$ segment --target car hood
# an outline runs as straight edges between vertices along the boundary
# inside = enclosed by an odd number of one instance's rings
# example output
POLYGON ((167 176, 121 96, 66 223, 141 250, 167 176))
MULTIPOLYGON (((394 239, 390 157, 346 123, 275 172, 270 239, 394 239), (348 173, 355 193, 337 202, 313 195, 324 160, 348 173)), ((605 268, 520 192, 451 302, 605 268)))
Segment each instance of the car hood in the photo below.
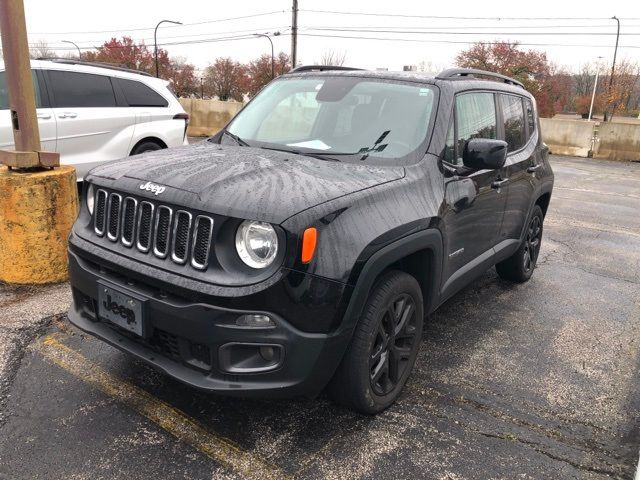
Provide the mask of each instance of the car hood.
POLYGON ((303 210, 345 195, 403 178, 405 168, 398 166, 385 167, 318 159, 301 155, 257 148, 220 145, 205 141, 193 145, 151 152, 103 165, 92 170, 87 179, 117 190, 129 191, 139 196, 152 198, 158 202, 166 202, 222 215, 280 223, 303 210), (148 182, 165 187, 164 191, 140 189, 148 182))

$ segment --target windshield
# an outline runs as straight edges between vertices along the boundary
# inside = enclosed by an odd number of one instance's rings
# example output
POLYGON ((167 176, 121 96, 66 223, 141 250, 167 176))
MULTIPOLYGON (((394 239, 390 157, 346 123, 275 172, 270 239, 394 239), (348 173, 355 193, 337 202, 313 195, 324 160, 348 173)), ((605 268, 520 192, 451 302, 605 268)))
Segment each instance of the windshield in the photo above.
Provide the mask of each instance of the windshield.
POLYGON ((432 86, 345 76, 335 77, 293 77, 283 78, 270 84, 238 114, 227 129, 238 143, 269 148, 275 148, 342 160, 364 160, 380 163, 390 163, 401 158, 422 157, 426 150, 426 141, 434 108, 435 91, 432 86))

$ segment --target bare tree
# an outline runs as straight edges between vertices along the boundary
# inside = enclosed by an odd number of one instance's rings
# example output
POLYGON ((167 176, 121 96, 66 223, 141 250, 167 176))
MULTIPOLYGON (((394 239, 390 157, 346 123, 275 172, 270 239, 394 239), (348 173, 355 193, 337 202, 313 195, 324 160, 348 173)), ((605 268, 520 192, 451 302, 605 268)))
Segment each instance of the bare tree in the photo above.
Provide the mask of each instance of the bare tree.
POLYGON ((335 66, 343 66, 346 60, 346 51, 339 52, 332 50, 325 50, 322 55, 319 63, 320 65, 335 66))
POLYGON ((48 43, 43 40, 38 40, 30 49, 30 56, 32 59, 45 58, 53 58, 57 56, 55 51, 49 47, 48 43))

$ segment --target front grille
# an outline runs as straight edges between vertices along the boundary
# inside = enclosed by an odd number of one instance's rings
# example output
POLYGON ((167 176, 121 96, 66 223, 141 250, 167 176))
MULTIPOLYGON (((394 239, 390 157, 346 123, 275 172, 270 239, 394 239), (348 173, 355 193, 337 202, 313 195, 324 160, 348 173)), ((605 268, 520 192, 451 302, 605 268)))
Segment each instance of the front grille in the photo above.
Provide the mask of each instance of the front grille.
POLYGON ((137 250, 143 253, 150 253, 161 259, 169 258, 175 263, 182 265, 189 263, 194 268, 206 271, 209 261, 214 221, 211 217, 203 215, 195 215, 185 210, 178 210, 174 213, 172 208, 166 205, 158 205, 146 200, 140 202, 134 198, 98 189, 96 194, 93 223, 95 233, 101 237, 105 235, 112 242, 120 241, 126 247, 135 246, 137 250))

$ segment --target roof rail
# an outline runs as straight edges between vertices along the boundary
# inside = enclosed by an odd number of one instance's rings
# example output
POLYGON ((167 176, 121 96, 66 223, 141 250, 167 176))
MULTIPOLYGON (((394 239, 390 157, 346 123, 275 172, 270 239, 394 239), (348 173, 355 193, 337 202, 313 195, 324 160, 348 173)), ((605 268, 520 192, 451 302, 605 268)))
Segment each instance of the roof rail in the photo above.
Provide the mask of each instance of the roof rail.
POLYGON ((100 62, 92 62, 72 59, 66 58, 51 58, 41 57, 36 60, 40 60, 51 61, 57 63, 75 65, 80 65, 96 67, 109 69, 142 75, 151 77, 152 75, 146 72, 108 63, 100 62))
POLYGON ((450 80, 459 79, 462 77, 469 77, 482 76, 500 79, 505 83, 515 85, 524 88, 524 85, 519 81, 504 75, 492 72, 477 69, 457 68, 447 69, 443 71, 436 76, 436 79, 443 80, 450 80))
POLYGON ((358 71, 363 69, 358 68, 341 66, 321 65, 305 65, 296 68, 287 73, 297 73, 311 71, 358 71))

